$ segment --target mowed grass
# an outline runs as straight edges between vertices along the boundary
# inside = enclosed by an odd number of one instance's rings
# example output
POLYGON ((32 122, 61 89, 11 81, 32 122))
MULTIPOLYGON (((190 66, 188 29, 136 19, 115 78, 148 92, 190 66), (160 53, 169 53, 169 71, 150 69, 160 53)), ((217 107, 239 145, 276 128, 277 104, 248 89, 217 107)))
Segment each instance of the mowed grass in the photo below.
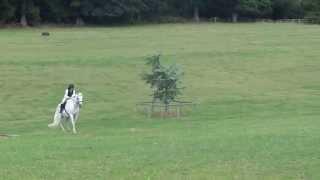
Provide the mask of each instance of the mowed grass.
POLYGON ((93 28, 1 29, 0 35, 0 134, 19 134, 16 138, 0 139, 0 179, 10 180, 25 179, 147 179, 273 179, 320 179, 320 155, 320 26, 291 24, 171 24, 123 27, 93 28), (186 100, 193 100, 199 104, 191 113, 180 119, 149 119, 135 111, 135 103, 149 99, 149 90, 140 79, 141 72, 146 71, 144 58, 155 53, 162 53, 164 64, 179 64, 185 72, 183 81, 186 88, 182 98, 186 100), (72 81, 84 94, 85 101, 78 124, 78 134, 63 133, 60 129, 53 130, 46 127, 51 122, 56 105, 61 100, 65 86, 72 81), (40 37, 42 31, 50 31, 51 37, 40 37))

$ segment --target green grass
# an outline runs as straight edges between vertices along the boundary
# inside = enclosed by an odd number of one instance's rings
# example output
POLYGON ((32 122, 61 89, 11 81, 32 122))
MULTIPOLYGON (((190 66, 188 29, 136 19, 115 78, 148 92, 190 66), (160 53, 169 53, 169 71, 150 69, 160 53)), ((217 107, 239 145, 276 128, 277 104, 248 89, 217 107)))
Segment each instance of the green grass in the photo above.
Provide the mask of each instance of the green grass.
POLYGON ((142 180, 165 179, 320 179, 320 60, 320 27, 313 25, 281 24, 173 24, 124 27, 99 28, 1 29, 0 35, 0 133, 19 134, 16 138, 0 139, 0 179, 10 180, 25 179, 133 179, 142 180), (181 119, 149 119, 135 111, 135 103, 148 99, 149 90, 140 79, 141 72, 145 70, 145 57, 161 51, 165 64, 180 64, 186 73, 183 80, 186 87, 183 98, 196 101, 199 105, 194 111, 181 119), (51 121, 57 103, 61 100, 64 89, 69 82, 74 82, 84 94, 85 102, 78 125, 79 134, 74 135, 46 128, 51 121), (49 31, 52 35, 47 38, 40 35, 42 31, 49 31))

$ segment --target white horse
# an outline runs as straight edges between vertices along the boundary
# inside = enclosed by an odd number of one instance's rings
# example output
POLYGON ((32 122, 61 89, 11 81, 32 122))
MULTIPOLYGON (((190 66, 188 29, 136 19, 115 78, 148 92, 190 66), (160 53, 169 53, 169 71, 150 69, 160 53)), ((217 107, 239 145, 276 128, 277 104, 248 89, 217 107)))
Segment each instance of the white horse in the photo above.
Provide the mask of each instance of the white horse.
POLYGON ((81 105, 82 107, 83 99, 82 92, 81 94, 80 92, 76 94, 75 97, 67 99, 65 107, 65 111, 64 109, 63 113, 60 113, 60 104, 57 106, 55 114, 53 123, 49 124, 48 127, 51 128, 55 128, 59 126, 59 124, 61 128, 64 132, 65 130, 65 129, 63 125, 63 121, 67 121, 70 120, 72 127, 73 133, 77 133, 75 126, 77 119, 78 121, 81 105))

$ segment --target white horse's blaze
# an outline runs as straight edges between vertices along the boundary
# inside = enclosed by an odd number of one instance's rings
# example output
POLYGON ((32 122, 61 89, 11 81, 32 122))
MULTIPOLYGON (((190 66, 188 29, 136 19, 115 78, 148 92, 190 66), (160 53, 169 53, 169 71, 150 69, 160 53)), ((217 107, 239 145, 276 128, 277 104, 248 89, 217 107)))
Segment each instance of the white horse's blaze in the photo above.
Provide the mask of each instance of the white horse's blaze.
POLYGON ((65 130, 63 126, 62 121, 65 121, 70 120, 72 127, 73 133, 75 133, 77 132, 75 126, 77 120, 79 116, 80 110, 80 106, 81 106, 83 102, 83 97, 81 92, 77 93, 75 97, 68 100, 67 101, 65 108, 65 110, 61 115, 60 110, 60 104, 57 106, 54 117, 53 123, 49 124, 48 127, 53 128, 55 128, 59 126, 59 124, 63 131, 65 130))

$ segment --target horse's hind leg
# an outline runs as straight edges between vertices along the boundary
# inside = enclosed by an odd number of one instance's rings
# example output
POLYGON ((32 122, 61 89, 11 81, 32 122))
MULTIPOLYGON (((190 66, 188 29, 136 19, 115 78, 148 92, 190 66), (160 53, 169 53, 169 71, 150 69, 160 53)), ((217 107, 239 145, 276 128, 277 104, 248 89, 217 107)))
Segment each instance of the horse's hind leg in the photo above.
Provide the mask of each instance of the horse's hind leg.
POLYGON ((76 134, 77 132, 75 126, 75 120, 73 115, 70 115, 70 120, 72 125, 73 133, 76 134))
POLYGON ((54 120, 53 123, 49 124, 48 127, 53 128, 58 127, 61 122, 61 118, 57 112, 56 112, 54 116, 54 120))
POLYGON ((61 121, 60 126, 63 132, 67 132, 66 131, 64 127, 62 122, 61 121))
POLYGON ((72 123, 69 123, 70 119, 68 119, 65 125, 66 126, 66 130, 69 131, 71 131, 71 125, 70 124, 72 123))

